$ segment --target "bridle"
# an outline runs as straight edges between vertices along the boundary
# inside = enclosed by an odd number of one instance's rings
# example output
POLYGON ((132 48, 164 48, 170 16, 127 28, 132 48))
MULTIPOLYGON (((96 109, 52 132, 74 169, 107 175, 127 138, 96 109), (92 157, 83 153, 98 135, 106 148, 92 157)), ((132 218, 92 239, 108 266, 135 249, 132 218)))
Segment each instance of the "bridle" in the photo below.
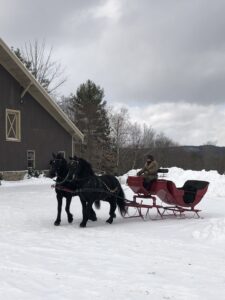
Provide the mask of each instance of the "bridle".
MULTIPOLYGON (((62 161, 64 159, 60 158, 54 158, 52 162, 51 161, 51 165, 54 165, 54 169, 55 167, 54 171, 57 177, 60 178, 60 176, 58 172, 60 168, 61 167, 56 166, 56 162, 62 161)), ((70 175, 70 170, 68 170, 68 172, 64 179, 60 182, 56 180, 54 181, 56 181, 56 185, 60 185, 66 182, 66 181, 71 182, 68 180, 70 175)))
POLYGON ((69 168, 68 173, 71 174, 71 171, 70 171, 72 168, 72 174, 73 174, 72 178, 70 182, 72 181, 76 181, 79 180, 77 174, 77 172, 75 172, 79 164, 79 161, 76 159, 70 158, 69 168))

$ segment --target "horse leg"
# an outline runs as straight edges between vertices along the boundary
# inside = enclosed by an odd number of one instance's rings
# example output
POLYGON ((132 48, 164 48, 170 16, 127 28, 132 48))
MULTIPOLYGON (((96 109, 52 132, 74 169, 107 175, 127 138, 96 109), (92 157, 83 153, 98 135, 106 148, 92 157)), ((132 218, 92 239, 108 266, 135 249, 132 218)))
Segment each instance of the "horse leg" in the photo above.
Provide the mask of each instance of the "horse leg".
POLYGON ((70 206, 72 198, 72 196, 67 196, 66 201, 66 203, 65 210, 67 214, 68 222, 71 223, 73 222, 73 216, 70 212, 70 206))
POLYGON ((86 227, 86 224, 88 220, 87 213, 87 209, 86 200, 84 198, 80 198, 80 199, 82 206, 82 210, 83 218, 81 224, 80 222, 80 227, 86 227))
POLYGON ((63 198, 61 194, 57 194, 57 200, 58 204, 57 211, 57 217, 54 223, 55 227, 56 226, 60 225, 61 221, 61 217, 62 203, 62 198, 63 198))
POLYGON ((82 201, 83 211, 83 219, 81 223, 80 222, 80 227, 86 227, 86 225, 89 218, 90 220, 90 215, 92 208, 93 201, 92 203, 91 201, 86 203, 86 201, 82 201), (84 206, 83 202, 84 204, 85 202, 85 208, 84 206))
POLYGON ((117 206, 115 201, 113 197, 109 203, 110 203, 110 210, 109 212, 110 218, 106 220, 107 223, 112 224, 113 222, 113 218, 117 217, 116 216, 115 211, 117 206))
POLYGON ((97 221, 97 217, 95 212, 93 208, 94 207, 91 207, 89 216, 89 220, 93 221, 97 221))

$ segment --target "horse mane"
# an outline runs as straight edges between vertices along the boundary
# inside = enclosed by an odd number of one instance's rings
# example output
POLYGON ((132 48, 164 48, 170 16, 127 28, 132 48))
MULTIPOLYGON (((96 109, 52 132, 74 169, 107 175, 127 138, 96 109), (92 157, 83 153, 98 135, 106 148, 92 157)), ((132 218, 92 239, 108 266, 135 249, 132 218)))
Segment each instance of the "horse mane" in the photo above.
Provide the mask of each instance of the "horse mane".
POLYGON ((91 164, 84 159, 83 158, 79 158, 80 168, 81 171, 82 169, 82 173, 85 175, 89 175, 94 176, 95 174, 91 165, 91 164))

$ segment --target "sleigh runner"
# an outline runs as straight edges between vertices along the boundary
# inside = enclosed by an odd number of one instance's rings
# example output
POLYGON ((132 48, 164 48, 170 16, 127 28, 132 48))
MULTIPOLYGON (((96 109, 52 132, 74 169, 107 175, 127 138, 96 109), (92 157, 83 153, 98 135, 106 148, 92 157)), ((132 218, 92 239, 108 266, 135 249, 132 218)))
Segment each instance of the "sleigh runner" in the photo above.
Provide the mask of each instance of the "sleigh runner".
POLYGON ((146 189, 143 185, 144 178, 140 176, 129 176, 127 180, 127 184, 132 190, 135 193, 132 201, 126 199, 127 212, 124 216, 125 218, 136 217, 147 218, 145 217, 149 216, 150 209, 156 209, 157 213, 161 218, 165 215, 171 214, 175 216, 179 216, 183 215, 187 212, 192 212, 195 216, 200 217, 199 214, 200 210, 195 207, 201 200, 207 191, 209 183, 208 181, 190 180, 186 181, 182 188, 177 188, 173 182, 169 180, 163 179, 158 179, 152 182, 150 189, 146 189), (135 208, 135 214, 129 214, 129 208, 135 208), (144 200, 146 199, 150 200, 147 202, 144 200), (160 204, 157 203, 161 200, 160 204))

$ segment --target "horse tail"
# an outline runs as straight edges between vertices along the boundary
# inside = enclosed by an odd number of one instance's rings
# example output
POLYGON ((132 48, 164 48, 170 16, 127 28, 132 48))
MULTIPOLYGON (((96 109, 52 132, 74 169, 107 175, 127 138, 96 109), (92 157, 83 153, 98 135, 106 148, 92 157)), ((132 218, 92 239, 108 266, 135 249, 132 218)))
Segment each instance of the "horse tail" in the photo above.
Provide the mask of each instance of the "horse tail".
POLYGON ((100 200, 96 200, 94 203, 96 209, 100 209, 101 204, 100 206, 100 200))
POLYGON ((120 213, 122 216, 126 214, 127 210, 127 209, 125 205, 125 197, 124 192, 121 186, 119 187, 119 191, 117 195, 117 203, 120 213))

